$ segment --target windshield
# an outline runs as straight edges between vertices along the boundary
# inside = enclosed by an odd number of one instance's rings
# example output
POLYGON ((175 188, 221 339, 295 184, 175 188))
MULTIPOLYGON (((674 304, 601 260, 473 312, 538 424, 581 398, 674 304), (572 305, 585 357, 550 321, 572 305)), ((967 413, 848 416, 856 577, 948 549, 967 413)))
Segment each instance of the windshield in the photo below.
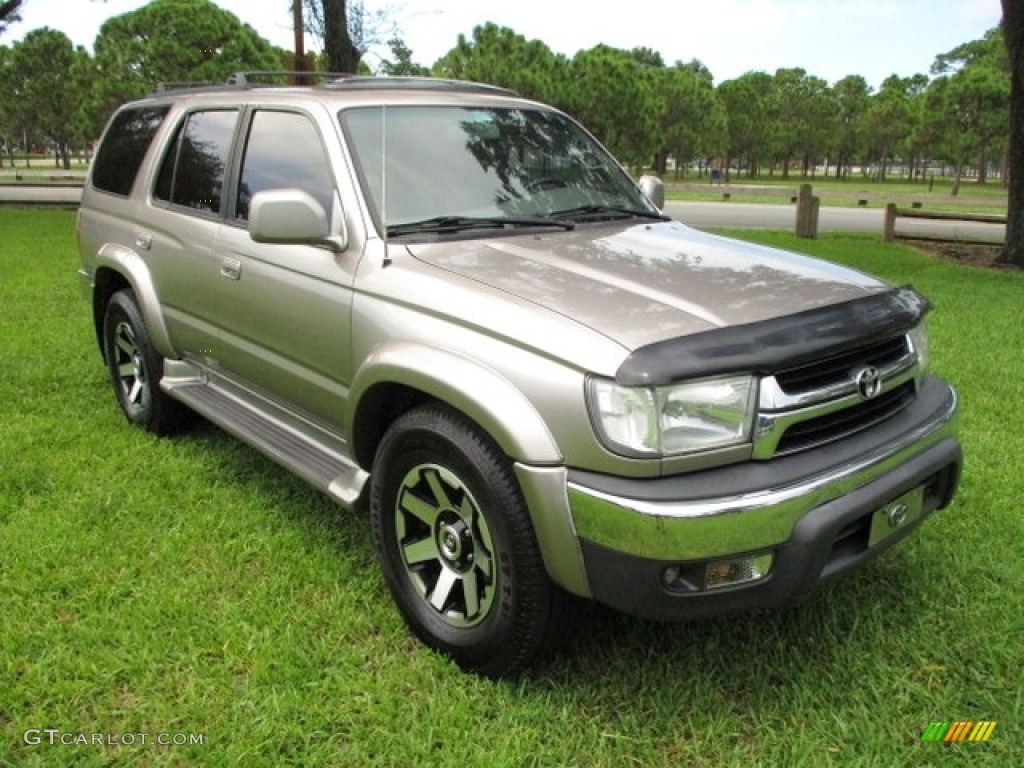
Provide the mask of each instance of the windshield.
POLYGON ((577 124, 560 113, 538 109, 467 108, 450 106, 389 106, 344 110, 340 117, 354 155, 375 222, 392 236, 428 233, 434 235, 497 228, 552 225, 636 216, 662 218, 618 164, 577 124))

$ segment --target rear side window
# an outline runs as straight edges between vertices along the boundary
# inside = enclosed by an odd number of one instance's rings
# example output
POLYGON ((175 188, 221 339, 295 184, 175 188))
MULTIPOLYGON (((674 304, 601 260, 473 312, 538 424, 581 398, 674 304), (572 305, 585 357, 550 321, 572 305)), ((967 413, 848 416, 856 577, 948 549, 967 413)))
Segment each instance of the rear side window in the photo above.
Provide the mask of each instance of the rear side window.
POLYGON ((100 190, 123 196, 129 195, 145 155, 169 108, 165 105, 124 109, 114 117, 95 158, 92 179, 93 186, 100 190))
POLYGON ((181 125, 162 162, 155 191, 156 199, 204 212, 217 214, 221 211, 225 173, 238 115, 237 110, 210 110, 191 113, 181 125))

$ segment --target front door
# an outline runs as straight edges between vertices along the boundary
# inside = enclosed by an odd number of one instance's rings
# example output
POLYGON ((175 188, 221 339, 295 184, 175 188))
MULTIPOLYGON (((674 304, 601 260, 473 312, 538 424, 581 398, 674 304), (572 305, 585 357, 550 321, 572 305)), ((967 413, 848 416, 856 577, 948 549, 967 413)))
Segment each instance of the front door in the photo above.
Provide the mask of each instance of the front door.
POLYGON ((353 280, 359 254, 334 252, 320 247, 255 243, 248 233, 249 205, 254 194, 269 189, 297 188, 307 192, 322 205, 332 220, 341 215, 333 173, 316 123, 305 113, 257 108, 250 115, 238 177, 233 216, 220 228, 214 249, 219 266, 217 293, 220 297, 218 319, 220 334, 216 358, 224 373, 260 393, 334 431, 340 430, 351 375, 350 320, 353 280))

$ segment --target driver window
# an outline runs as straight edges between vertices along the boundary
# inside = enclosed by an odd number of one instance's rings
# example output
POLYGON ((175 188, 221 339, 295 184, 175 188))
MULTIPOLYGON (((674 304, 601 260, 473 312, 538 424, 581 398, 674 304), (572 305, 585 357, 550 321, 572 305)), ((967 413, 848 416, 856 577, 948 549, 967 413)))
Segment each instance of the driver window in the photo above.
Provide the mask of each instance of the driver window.
POLYGON ((261 110, 254 113, 247 138, 235 211, 236 220, 247 221, 252 197, 259 192, 272 189, 295 188, 305 191, 320 203, 329 218, 332 212, 335 189, 328 162, 317 129, 307 117, 296 113, 261 110))

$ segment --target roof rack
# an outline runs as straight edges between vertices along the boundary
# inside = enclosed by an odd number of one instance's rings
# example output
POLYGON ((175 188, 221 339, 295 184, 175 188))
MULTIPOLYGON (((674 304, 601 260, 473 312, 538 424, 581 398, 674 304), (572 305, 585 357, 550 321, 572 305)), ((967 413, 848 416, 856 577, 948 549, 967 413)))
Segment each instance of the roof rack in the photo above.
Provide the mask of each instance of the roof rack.
POLYGON ((266 79, 285 77, 309 80, 320 80, 331 79, 335 80, 358 77, 352 73, 345 73, 310 71, 282 70, 278 71, 252 71, 246 72, 240 71, 228 76, 226 84, 235 87, 248 87, 266 79))
POLYGON ((164 93, 169 91, 216 87, 218 84, 207 81, 181 81, 179 82, 158 82, 153 88, 153 93, 164 93))
POLYGON ((289 78, 295 80, 320 81, 320 88, 355 90, 400 89, 425 90, 515 96, 520 94, 508 88, 470 81, 427 77, 399 76, 371 76, 348 73, 297 71, 280 70, 276 71, 241 71, 233 73, 222 83, 206 82, 159 82, 154 89, 155 94, 176 90, 233 90, 264 86, 281 86, 282 84, 267 81, 282 78, 289 78))
POLYGON ((203 89, 218 90, 243 89, 263 85, 282 85, 268 81, 277 78, 289 78, 296 79, 301 78, 308 81, 329 79, 336 80, 357 76, 350 73, 343 73, 287 70, 273 71, 239 71, 231 74, 223 81, 197 81, 163 82, 157 83, 153 90, 154 93, 162 93, 175 90, 203 89))
POLYGON ((504 87, 470 81, 440 78, 411 76, 377 76, 351 75, 345 78, 324 85, 328 88, 339 88, 356 90, 369 89, 407 89, 449 91, 496 94, 518 96, 517 92, 504 87))

